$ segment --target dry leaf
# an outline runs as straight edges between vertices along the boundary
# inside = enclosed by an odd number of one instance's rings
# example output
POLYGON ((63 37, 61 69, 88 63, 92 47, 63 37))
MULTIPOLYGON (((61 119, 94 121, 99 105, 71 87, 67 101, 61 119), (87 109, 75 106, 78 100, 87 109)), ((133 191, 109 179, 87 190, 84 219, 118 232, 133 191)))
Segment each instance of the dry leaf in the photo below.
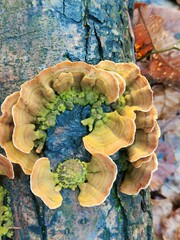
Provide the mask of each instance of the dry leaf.
MULTIPOLYGON (((166 135, 164 136, 166 139, 167 135, 171 134, 172 135, 179 136, 180 139, 180 115, 177 115, 177 116, 167 119, 159 120, 158 123, 160 127, 161 131, 161 135, 166 135)), ((178 144, 179 139, 175 139, 176 143, 178 144)), ((171 143, 171 139, 170 141, 167 142, 171 143)))
MULTIPOLYGON (((152 77, 155 81, 173 85, 180 88, 180 83, 179 79, 180 73, 180 51, 176 49, 166 51, 162 52, 162 50, 169 49, 178 44, 178 34, 180 31, 180 15, 178 10, 174 9, 164 8, 153 5, 148 6, 141 6, 134 11, 134 24, 135 38, 137 38, 139 43, 134 46, 140 46, 137 49, 140 53, 139 57, 144 53, 146 57, 147 52, 143 49, 150 50, 150 41, 153 47, 153 52, 158 52, 157 54, 153 54, 150 59, 146 59, 145 64, 149 63, 148 70, 148 75, 152 77), (143 32, 141 34, 139 31, 137 36, 137 28, 143 32), (141 44, 139 36, 143 36, 141 44), (145 43, 143 41, 145 37, 145 43), (149 36, 149 39, 146 37, 149 36)), ((142 60, 141 65, 145 62, 142 60)))
POLYGON ((155 199, 157 200, 152 200, 153 206, 153 227, 156 237, 156 239, 169 240, 179 240, 180 235, 180 208, 176 209, 178 210, 173 211, 173 206, 171 202, 167 199, 163 199, 159 200, 155 199))
POLYGON ((180 240, 180 208, 179 208, 175 211, 173 211, 169 217, 164 217, 162 220, 162 231, 163 239, 166 240, 180 240))
POLYGON ((179 205, 180 199, 180 167, 178 168, 177 168, 172 177, 170 177, 166 183, 161 187, 160 193, 165 197, 169 199, 175 206, 179 205))
POLYGON ((149 35, 144 25, 143 24, 139 24, 135 26, 134 32, 136 41, 135 42, 136 58, 137 59, 139 59, 146 55, 147 53, 153 49, 153 44, 152 46, 151 39, 150 40, 149 35))
MULTIPOLYGON (((173 202, 176 206, 179 201, 180 203, 180 150, 179 146, 180 140, 180 116, 176 116, 176 117, 168 119, 169 120, 162 120, 158 121, 158 122, 160 126, 162 135, 165 142, 171 149, 174 153, 176 161, 175 165, 173 165, 177 168, 175 169, 173 174, 167 179, 160 189, 160 194, 169 199, 173 202)), ((169 157, 173 159, 172 155, 167 154, 167 158, 169 158, 169 157)))
POLYGON ((155 232, 153 234, 154 240, 163 240, 162 237, 158 236, 155 232))
POLYGON ((169 177, 176 169, 176 167, 174 164, 176 161, 174 153, 172 149, 168 144, 164 142, 160 142, 156 152, 158 159, 159 163, 158 165, 158 169, 153 175, 151 182, 150 187, 152 191, 157 191, 164 183, 165 179, 169 177))
POLYGON ((162 232, 161 225, 162 218, 170 215, 173 208, 173 206, 171 202, 169 200, 165 199, 160 199, 162 200, 157 199, 153 199, 152 201, 153 207, 153 227, 155 232, 158 236, 162 236, 162 232))
POLYGON ((166 87, 162 85, 156 85, 152 87, 154 94, 154 104, 158 112, 158 119, 166 119, 171 118, 174 116, 175 116, 180 113, 180 91, 175 89, 171 87, 166 87))

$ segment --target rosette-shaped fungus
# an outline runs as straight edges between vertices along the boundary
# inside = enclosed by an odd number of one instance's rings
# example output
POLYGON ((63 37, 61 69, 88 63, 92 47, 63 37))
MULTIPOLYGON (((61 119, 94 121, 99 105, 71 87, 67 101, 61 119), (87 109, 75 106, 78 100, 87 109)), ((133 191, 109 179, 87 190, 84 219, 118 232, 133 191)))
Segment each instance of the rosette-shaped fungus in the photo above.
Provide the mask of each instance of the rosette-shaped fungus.
MULTIPOLYGON (((42 71, 31 80, 24 83, 21 87, 20 91, 9 96, 4 102, 2 106, 2 115, 0 119, 0 145, 5 149, 8 159, 12 162, 19 163, 26 174, 31 174, 31 190, 37 195, 51 208, 55 208, 61 205, 62 197, 57 191, 66 186, 74 190, 78 186, 80 189, 79 201, 82 206, 93 206, 86 198, 85 200, 85 195, 90 196, 93 191, 94 198, 91 197, 94 205, 98 205, 104 201, 108 195, 114 181, 116 173, 115 168, 109 155, 111 155, 122 149, 126 149, 128 154, 127 160, 130 164, 124 179, 120 187, 121 191, 127 194, 136 194, 142 189, 147 187, 150 181, 152 173, 157 169, 157 161, 154 152, 157 146, 160 133, 156 120, 157 116, 156 110, 153 105, 153 94, 150 86, 146 78, 141 75, 138 67, 132 63, 115 63, 111 61, 103 61, 95 66, 82 62, 75 62, 65 61, 42 71), (62 114, 67 110, 72 110, 76 104, 84 107, 88 105, 91 109, 89 117, 81 121, 82 125, 86 126, 90 133, 83 137, 83 143, 86 150, 93 155, 90 163, 77 163, 78 166, 83 165, 87 172, 88 179, 80 170, 80 176, 73 179, 75 185, 67 184, 57 184, 54 174, 50 171, 51 167, 51 160, 43 156, 44 144, 46 140, 46 130, 56 124, 56 116, 62 114), (95 173, 90 174, 88 169, 90 166, 103 174, 98 174, 98 182, 95 173), (107 162, 111 162, 111 166, 109 170, 105 167, 107 162), (96 185, 101 188, 101 190, 91 187, 96 185), (106 182, 108 186, 102 185, 106 182), (54 188, 55 184, 59 185, 54 188), (41 152, 41 159, 39 155, 41 152)), ((72 163, 76 165, 75 159, 69 166, 70 160, 66 164, 66 169, 70 169, 72 163)), ((71 183, 71 177, 65 181, 71 183)))

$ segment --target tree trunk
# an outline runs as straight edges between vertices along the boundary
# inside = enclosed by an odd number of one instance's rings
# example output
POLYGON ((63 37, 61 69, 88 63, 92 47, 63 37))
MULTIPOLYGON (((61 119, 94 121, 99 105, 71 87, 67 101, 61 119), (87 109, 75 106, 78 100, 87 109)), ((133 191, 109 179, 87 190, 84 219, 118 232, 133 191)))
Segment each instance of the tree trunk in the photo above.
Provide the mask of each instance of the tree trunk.
MULTIPOLYGON (((108 59, 118 62, 126 62, 133 61, 134 57, 133 52, 133 44, 130 32, 129 17, 129 12, 131 16, 133 5, 133 0, 111 0, 79 0, 75 1, 69 0, 2 0, 0 4, 1 13, 0 17, 1 23, 0 82, 0 103, 4 100, 7 95, 18 90, 23 82, 32 78, 41 70, 45 68, 67 59, 74 61, 84 61, 89 63, 96 64, 101 60, 108 59)), ((152 232, 152 225, 151 204, 150 195, 148 190, 142 191, 136 196, 130 196, 119 193, 117 195, 117 183, 115 183, 110 195, 104 203, 99 206, 90 208, 84 208, 79 205, 77 201, 77 191, 65 190, 63 194, 64 201, 62 206, 55 210, 51 210, 46 207, 39 198, 35 197, 31 192, 29 186, 29 176, 24 175, 19 166, 15 166, 15 179, 11 180, 1 177, 1 184, 7 188, 10 193, 12 207, 14 219, 14 226, 21 229, 14 229, 14 239, 27 240, 49 239, 58 240, 101 240, 129 240, 139 240, 153 239, 152 232)))

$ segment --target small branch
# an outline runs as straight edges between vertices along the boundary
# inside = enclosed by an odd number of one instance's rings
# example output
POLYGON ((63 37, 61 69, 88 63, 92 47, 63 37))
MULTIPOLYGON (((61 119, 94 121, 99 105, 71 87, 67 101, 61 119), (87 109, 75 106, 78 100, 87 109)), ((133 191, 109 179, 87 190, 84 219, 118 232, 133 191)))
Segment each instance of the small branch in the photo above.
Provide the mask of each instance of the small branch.
POLYGON ((12 230, 20 230, 22 228, 20 227, 10 227, 7 229, 12 230))
POLYGON ((176 46, 178 45, 173 45, 173 46, 168 48, 157 50, 152 50, 148 52, 143 56, 140 58, 136 60, 139 61, 140 61, 148 57, 153 54, 156 54, 168 51, 175 50, 179 50, 180 52, 180 47, 176 46))

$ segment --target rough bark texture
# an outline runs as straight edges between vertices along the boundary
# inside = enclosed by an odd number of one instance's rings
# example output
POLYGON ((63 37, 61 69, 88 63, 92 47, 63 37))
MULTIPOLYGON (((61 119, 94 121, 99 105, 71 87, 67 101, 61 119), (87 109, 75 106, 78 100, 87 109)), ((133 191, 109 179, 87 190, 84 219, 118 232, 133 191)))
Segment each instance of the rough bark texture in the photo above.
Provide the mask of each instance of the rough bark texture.
MULTIPOLYGON (((133 4, 132 0, 127 1, 105 0, 79 0, 75 1, 69 0, 2 0, 0 3, 0 30, 1 34, 0 65, 0 104, 4 100, 6 96, 15 91, 19 90, 20 85, 25 81, 30 79, 42 69, 46 67, 51 66, 65 59, 73 60, 80 60, 95 64, 104 59, 109 59, 118 62, 125 62, 132 61, 134 57, 133 52, 133 45, 130 33, 128 11, 131 12, 133 4)), ((49 239, 58 240, 92 240, 96 239, 109 240, 129 240, 148 240, 152 239, 152 226, 151 205, 150 196, 148 190, 142 192, 138 195, 134 197, 125 195, 117 192, 116 182, 108 198, 101 206, 90 208, 84 208, 79 205, 77 201, 77 191, 64 190, 63 194, 64 200, 62 207, 56 210, 50 210, 37 198, 31 193, 29 186, 29 176, 25 176, 22 172, 19 166, 15 166, 15 181, 9 180, 2 177, 0 179, 1 183, 10 191, 14 216, 14 225, 21 230, 15 230, 14 239, 27 240, 49 239)))

